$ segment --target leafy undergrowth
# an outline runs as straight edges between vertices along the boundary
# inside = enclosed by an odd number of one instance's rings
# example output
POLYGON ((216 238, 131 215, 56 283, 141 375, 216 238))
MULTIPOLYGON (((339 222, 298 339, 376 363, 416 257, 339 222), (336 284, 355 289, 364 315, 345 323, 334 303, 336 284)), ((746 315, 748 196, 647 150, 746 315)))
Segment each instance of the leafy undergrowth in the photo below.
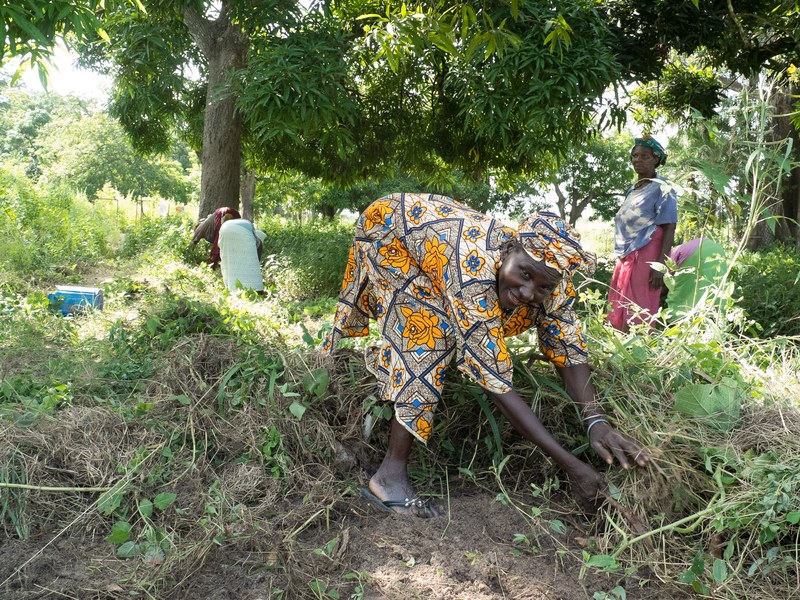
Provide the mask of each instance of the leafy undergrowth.
POLYGON ((549 367, 532 361, 531 339, 517 341, 517 384, 561 443, 605 471, 615 500, 591 520, 578 512, 558 471, 493 412, 480 390, 458 379, 449 382, 429 447, 415 449, 413 480, 442 506, 446 517, 430 524, 379 515, 357 496, 385 449, 390 412, 378 404, 357 347, 324 358, 314 350, 334 309, 333 299, 288 303, 280 295, 228 294, 210 269, 164 260, 123 268, 105 286, 105 310, 65 320, 49 311, 44 292, 3 293, 0 329, 0 517, 8 542, 0 553, 0 587, 7 598, 34 598, 45 589, 79 598, 359 598, 363 597, 520 598, 684 598, 694 593, 713 598, 792 598, 798 594, 800 427, 797 348, 788 338, 753 343, 715 329, 711 319, 694 319, 648 334, 617 335, 602 326, 599 303, 587 297, 584 307, 599 396, 616 424, 648 447, 653 466, 630 473, 600 465, 586 445, 579 418, 549 367))

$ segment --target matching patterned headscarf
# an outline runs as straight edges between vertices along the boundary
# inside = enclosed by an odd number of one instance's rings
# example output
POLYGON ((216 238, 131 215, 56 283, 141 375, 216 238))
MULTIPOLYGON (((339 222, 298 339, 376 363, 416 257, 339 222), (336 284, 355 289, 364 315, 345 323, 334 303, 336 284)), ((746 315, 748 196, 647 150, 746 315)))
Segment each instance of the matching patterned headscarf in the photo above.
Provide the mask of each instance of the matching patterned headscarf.
POLYGON ((549 212, 539 212, 529 216, 520 224, 517 231, 520 242, 525 250, 534 260, 543 261, 549 266, 555 269, 564 276, 571 276, 577 269, 592 274, 596 265, 596 257, 592 252, 585 251, 579 243, 580 235, 562 219, 558 216, 549 212))
POLYGON ((651 136, 647 134, 640 138, 635 138, 634 147, 639 146, 644 146, 650 148, 655 156, 659 158, 658 166, 665 165, 668 155, 662 145, 651 136))

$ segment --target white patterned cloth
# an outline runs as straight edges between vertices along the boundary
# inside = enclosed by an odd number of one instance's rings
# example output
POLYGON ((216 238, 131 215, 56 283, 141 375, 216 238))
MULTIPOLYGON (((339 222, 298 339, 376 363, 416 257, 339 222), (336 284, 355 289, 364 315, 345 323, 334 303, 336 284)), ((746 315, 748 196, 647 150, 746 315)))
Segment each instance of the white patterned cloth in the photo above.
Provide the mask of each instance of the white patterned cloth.
POLYGON ((623 258, 644 247, 652 240, 654 232, 658 226, 677 222, 677 197, 675 191, 666 179, 657 175, 648 184, 638 189, 631 187, 627 193, 622 205, 615 217, 615 255, 619 258, 623 258))
POLYGON ((263 232, 256 230, 251 222, 245 219, 231 219, 222 224, 219 231, 218 244, 220 249, 222 277, 226 287, 233 292, 238 288, 244 288, 259 291, 263 290, 263 279, 257 251, 257 238, 262 240, 266 237, 263 232))

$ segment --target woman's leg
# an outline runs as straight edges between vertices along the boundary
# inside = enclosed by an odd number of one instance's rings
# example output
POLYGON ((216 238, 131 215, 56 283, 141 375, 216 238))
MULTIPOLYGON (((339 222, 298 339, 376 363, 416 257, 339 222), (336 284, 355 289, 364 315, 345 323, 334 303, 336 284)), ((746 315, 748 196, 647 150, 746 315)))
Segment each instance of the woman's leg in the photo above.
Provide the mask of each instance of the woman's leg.
MULTIPOLYGON (((369 490, 382 501, 400 501, 416 498, 416 493, 409 480, 407 470, 408 461, 414 439, 412 434, 393 417, 387 452, 378 470, 369 481, 369 490)), ((438 512, 432 505, 428 504, 421 508, 417 507, 393 507, 397 513, 426 518, 438 516, 438 512)))

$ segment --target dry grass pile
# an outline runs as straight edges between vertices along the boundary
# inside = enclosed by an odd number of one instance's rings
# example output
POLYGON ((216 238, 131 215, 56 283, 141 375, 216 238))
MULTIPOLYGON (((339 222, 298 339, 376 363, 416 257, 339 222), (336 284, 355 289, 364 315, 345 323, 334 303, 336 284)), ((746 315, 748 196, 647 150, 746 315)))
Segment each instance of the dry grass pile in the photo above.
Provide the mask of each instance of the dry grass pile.
MULTIPOLYGON (((291 580, 308 581, 303 562, 296 557, 293 539, 305 529, 335 517, 339 499, 353 491, 347 480, 357 476, 358 456, 370 452, 361 441, 361 405, 366 390, 373 387, 365 372, 345 357, 334 362, 315 353, 268 354, 259 347, 241 346, 235 338, 204 334, 186 336, 160 358, 143 398, 134 399, 134 406, 117 410, 76 405, 64 408, 53 417, 41 417, 29 428, 3 422, 0 431, 0 472, 3 482, 21 486, 0 488, 4 534, 24 538, 82 532, 101 538, 120 530, 129 532, 113 539, 118 556, 142 557, 125 563, 136 586, 151 593, 175 593, 191 584, 191 574, 216 551, 252 553, 265 557, 284 587, 291 580)), ((5 591, 22 593, 15 583, 24 580, 19 572, 2 583, 5 591)))
MULTIPOLYGON (((551 366, 517 360, 515 388, 530 399, 541 420, 562 444, 606 473, 613 499, 604 506, 602 517, 589 524, 581 520, 574 506, 559 506, 575 516, 570 520, 590 532, 584 557, 589 565, 614 573, 645 572, 661 581, 686 583, 698 593, 721 598, 790 598, 800 594, 800 409, 797 400, 797 370, 800 365, 800 352, 791 343, 759 344, 702 328, 702 321, 650 335, 620 336, 595 323, 588 329, 597 364, 593 377, 598 396, 614 424, 646 447, 652 466, 628 472, 602 464, 587 446, 579 416, 551 366)), ((457 453, 453 466, 491 465, 490 470, 505 467, 496 484, 529 519, 535 532, 549 529, 541 500, 540 490, 563 489, 558 469, 502 423, 495 434, 491 413, 457 398, 470 398, 469 386, 452 386, 441 413, 443 439, 466 441, 474 454, 457 453), (502 455, 496 453, 495 436, 502 442, 502 455)), ((550 496, 549 502, 557 505, 559 498, 550 496)))
MULTIPOLYGON (((609 509, 596 543, 597 564, 649 568, 660 579, 688 583, 698 593, 731 598, 787 598, 800 592, 800 568, 798 564, 800 529, 800 407, 792 394, 795 378, 766 382, 756 364, 765 361, 762 353, 732 336, 709 336, 707 331, 686 326, 677 337, 674 331, 626 340, 612 349, 594 379, 604 403, 618 426, 645 444, 652 459, 652 468, 626 473, 620 470, 608 471, 608 478, 616 487, 622 510, 609 509)), ((800 365, 796 351, 783 357, 791 364, 800 365)))

